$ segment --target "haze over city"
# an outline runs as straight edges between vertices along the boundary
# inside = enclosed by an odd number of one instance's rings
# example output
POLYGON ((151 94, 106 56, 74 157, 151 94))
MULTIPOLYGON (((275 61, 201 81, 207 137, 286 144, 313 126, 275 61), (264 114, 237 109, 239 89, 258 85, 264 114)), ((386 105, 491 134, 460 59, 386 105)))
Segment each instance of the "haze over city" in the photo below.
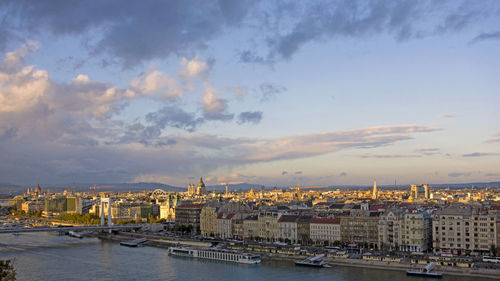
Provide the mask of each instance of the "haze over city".
POLYGON ((370 185, 375 178, 379 184, 446 183, 499 181, 500 177, 500 68, 500 2, 496 1, 279 1, 158 1, 1 1, 0 8, 2 23, 0 27, 0 178, 2 182, 31 185, 79 182, 155 182, 183 186, 203 176, 207 184, 248 182, 269 185, 370 185))

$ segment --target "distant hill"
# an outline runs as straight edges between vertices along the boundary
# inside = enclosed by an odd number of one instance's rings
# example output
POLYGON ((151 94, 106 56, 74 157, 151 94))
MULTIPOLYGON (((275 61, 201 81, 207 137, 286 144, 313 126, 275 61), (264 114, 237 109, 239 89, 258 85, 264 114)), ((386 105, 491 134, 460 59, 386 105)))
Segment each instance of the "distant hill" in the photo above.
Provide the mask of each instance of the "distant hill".
MULTIPOLYGON (((229 184, 229 190, 232 191, 245 190, 249 190, 252 188, 256 189, 260 189, 260 188, 265 185, 258 184, 244 183, 240 183, 236 184, 229 184)), ((211 185, 206 187, 207 191, 211 191, 215 188, 216 191, 225 191, 225 185, 211 185)), ((271 187, 267 187, 268 190, 271 187)))
MULTIPOLYGON (((100 183, 95 185, 100 186, 114 186, 110 188, 100 188, 99 191, 108 191, 123 192, 130 191, 135 192, 143 190, 149 190, 162 189, 166 191, 174 191, 181 192, 186 191, 186 188, 159 183, 149 182, 141 182, 137 183, 100 183)), ((78 192, 82 192, 89 191, 89 187, 96 183, 71 183, 69 184, 40 184, 42 190, 49 190, 52 192, 60 192, 67 190, 78 192)), ((438 184, 427 184, 435 188, 469 188, 473 186, 477 188, 492 187, 500 187, 500 182, 484 182, 462 183, 438 184)), ((0 183, 0 198, 4 198, 23 193, 29 187, 10 183, 0 183)), ((237 184, 229 184, 230 191, 243 191, 252 189, 259 190, 263 187, 268 190, 273 189, 288 189, 290 186, 267 186, 259 184, 247 183, 241 183, 237 184)), ((335 189, 369 189, 373 186, 365 185, 332 185, 322 190, 335 189)), ((207 191, 211 191, 215 188, 216 191, 225 191, 225 185, 211 185, 206 187, 207 191)), ((379 189, 393 189, 394 185, 379 185, 379 189)), ((408 189, 410 185, 397 185, 395 189, 408 189)), ((33 188, 35 186, 28 186, 33 188)))
POLYGON ((5 198, 10 197, 13 195, 19 194, 25 191, 26 189, 25 187, 9 183, 0 183, 0 198, 5 198))
MULTIPOLYGON (((112 191, 119 192, 149 190, 162 189, 166 191, 185 191, 187 190, 184 188, 158 183, 151 183, 141 182, 139 183, 100 183, 95 185, 100 186, 112 186, 114 187, 102 188, 98 189, 98 191, 112 191)), ((68 190, 76 192, 81 192, 90 191, 89 187, 94 185, 95 183, 72 183, 68 184, 40 184, 41 190, 49 190, 52 192, 61 192, 65 190, 68 190)), ((23 186, 6 183, 0 183, 0 195, 4 195, 9 196, 20 194, 26 191, 29 186, 23 186)))

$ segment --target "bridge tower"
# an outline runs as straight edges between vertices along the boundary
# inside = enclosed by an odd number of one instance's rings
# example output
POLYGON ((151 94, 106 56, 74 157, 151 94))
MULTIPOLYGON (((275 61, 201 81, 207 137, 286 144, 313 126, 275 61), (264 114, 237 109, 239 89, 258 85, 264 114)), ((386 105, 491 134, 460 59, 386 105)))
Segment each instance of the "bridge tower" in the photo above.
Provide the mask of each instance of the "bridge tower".
POLYGON ((110 227, 112 226, 112 222, 111 207, 112 199, 110 198, 101 198, 101 226, 104 226, 105 219, 105 215, 104 211, 105 203, 107 203, 108 211, 108 227, 110 227))

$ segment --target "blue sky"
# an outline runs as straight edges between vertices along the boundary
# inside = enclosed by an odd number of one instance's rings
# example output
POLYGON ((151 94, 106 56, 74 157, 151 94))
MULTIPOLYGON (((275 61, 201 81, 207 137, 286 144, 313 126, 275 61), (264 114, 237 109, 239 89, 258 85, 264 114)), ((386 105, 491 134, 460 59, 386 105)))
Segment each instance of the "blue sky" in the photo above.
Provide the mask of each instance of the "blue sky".
POLYGON ((107 1, 27 1, 3 1, 0 5, 0 50, 2 58, 0 71, 0 181, 24 184, 44 183, 153 181, 184 186, 193 178, 206 177, 209 184, 247 182, 271 185, 368 184, 375 179, 381 184, 444 183, 500 180, 500 52, 500 4, 496 1, 265 1, 107 1))

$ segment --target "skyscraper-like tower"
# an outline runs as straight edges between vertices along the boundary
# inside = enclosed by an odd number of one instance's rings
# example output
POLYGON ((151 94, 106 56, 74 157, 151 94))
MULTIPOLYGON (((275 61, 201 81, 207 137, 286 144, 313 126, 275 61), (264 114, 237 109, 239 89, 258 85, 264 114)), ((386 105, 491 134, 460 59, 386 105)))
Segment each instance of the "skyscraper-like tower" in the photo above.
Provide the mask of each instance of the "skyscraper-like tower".
POLYGON ((377 198, 378 200, 378 192, 377 187, 376 180, 374 180, 373 191, 372 195, 372 199, 376 200, 377 198))

